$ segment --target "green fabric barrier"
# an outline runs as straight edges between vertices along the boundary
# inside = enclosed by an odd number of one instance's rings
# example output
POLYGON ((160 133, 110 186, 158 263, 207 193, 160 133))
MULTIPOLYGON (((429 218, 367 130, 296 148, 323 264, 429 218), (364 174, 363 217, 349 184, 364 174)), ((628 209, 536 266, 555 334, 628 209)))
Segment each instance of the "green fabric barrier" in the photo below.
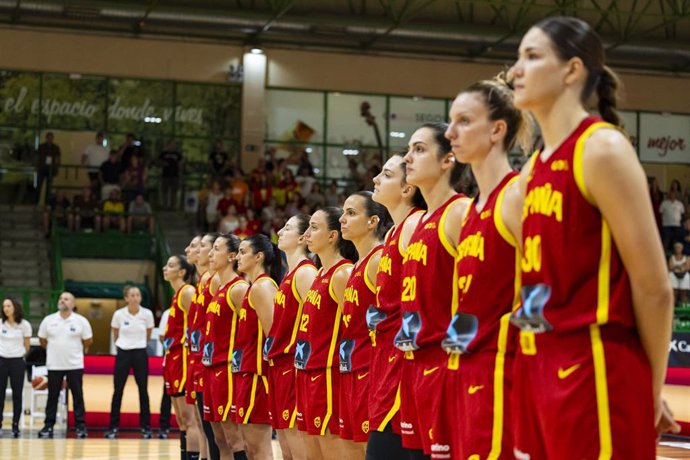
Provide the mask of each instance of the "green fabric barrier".
POLYGON ((117 283, 99 282, 86 282, 70 280, 65 280, 65 290, 72 293, 77 298, 98 298, 119 299, 123 299, 123 290, 126 285, 137 286, 140 290, 142 295, 142 299, 141 303, 143 307, 151 308, 152 304, 150 291, 146 285, 132 282, 117 283))

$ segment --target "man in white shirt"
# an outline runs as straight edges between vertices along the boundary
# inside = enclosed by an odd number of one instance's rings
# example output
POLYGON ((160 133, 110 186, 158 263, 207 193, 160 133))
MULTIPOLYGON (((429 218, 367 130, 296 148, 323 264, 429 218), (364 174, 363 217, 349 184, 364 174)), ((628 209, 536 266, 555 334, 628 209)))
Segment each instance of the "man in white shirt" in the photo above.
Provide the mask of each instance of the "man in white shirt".
POLYGON ((666 199, 663 200, 660 206, 660 210, 662 217, 662 239, 666 250, 670 250, 675 242, 683 242, 682 217, 685 212, 685 207, 683 203, 677 199, 677 194, 675 190, 670 190, 666 199))
POLYGON ((57 405, 63 379, 66 378, 68 386, 72 394, 77 438, 83 439, 87 437, 85 422, 85 412, 82 385, 84 366, 84 354, 92 343, 93 334, 91 326, 86 318, 74 312, 75 306, 75 296, 68 292, 63 292, 58 301, 58 312, 45 317, 39 327, 38 336, 42 347, 46 349, 46 364, 48 371, 48 397, 44 427, 39 433, 39 438, 52 438, 54 425, 56 420, 57 405))
POLYGON ((93 187, 95 181, 98 181, 98 174, 100 166, 109 159, 109 150, 103 145, 104 137, 104 133, 100 130, 96 135, 94 144, 89 144, 86 148, 82 156, 81 162, 83 166, 88 166, 88 174, 93 187))

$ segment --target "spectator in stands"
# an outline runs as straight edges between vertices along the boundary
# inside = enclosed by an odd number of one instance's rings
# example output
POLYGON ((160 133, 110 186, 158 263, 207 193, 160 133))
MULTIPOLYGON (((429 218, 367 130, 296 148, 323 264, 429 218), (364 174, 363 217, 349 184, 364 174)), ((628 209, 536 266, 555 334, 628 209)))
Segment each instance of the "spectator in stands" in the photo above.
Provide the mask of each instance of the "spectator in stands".
POLYGON ((67 379, 67 386, 72 393, 77 437, 81 439, 88 437, 85 422, 85 410, 82 387, 84 368, 84 355, 92 343, 93 334, 91 326, 86 318, 74 312, 76 301, 75 296, 68 292, 63 292, 58 301, 58 312, 46 316, 40 324, 38 334, 41 346, 46 349, 46 364, 48 371, 48 397, 46 405, 44 426, 38 434, 40 438, 53 438, 53 427, 56 421, 58 398, 61 390, 63 379, 67 379))
POLYGON ((208 168, 211 178, 218 179, 222 176, 227 164, 228 158, 228 154, 224 149, 222 140, 216 140, 208 158, 208 168))
POLYGON ((690 255, 690 216, 684 220, 683 229, 683 240, 682 240, 684 248, 683 249, 683 254, 690 255))
POLYGON ((71 204, 69 199, 67 198, 63 189, 57 189, 55 193, 51 195, 44 210, 43 219, 43 226, 46 237, 50 235, 51 224, 54 217, 58 226, 65 227, 71 230, 74 228, 73 221, 73 216, 70 211, 71 204))
POLYGON ((237 228, 232 232, 242 240, 246 238, 252 234, 248 227, 248 221, 245 215, 240 215, 238 218, 239 224, 237 228))
POLYGON ((99 181, 101 185, 101 195, 100 199, 104 200, 108 198, 112 190, 117 189, 119 190, 122 171, 122 164, 118 156, 118 152, 113 149, 110 153, 108 161, 104 162, 100 167, 99 172, 99 181))
POLYGON ((300 208, 302 200, 301 199, 301 195, 297 194, 292 197, 292 198, 287 204, 285 208, 285 213, 287 218, 292 217, 300 213, 300 208))
POLYGON ((183 168, 183 156, 179 149, 175 140, 170 140, 163 151, 159 154, 159 162, 162 168, 161 175, 161 184, 162 206, 169 209, 175 209, 178 205, 178 199, 177 195, 180 187, 180 182, 181 172, 183 168))
POLYGON ((130 203, 139 194, 145 194, 145 182, 148 175, 148 169, 139 158, 140 157, 133 156, 130 161, 130 166, 123 171, 122 176, 122 186, 123 196, 125 203, 130 203))
POLYGON ((75 197, 73 209, 74 209, 74 228, 78 231, 84 228, 94 229, 96 231, 100 231, 101 227, 101 219, 99 213, 99 202, 94 196, 90 188, 86 186, 83 190, 82 194, 75 197))
POLYGON ((126 133, 125 141, 117 153, 123 169, 125 169, 129 167, 131 163, 131 158, 137 156, 142 163, 144 160, 144 154, 141 142, 137 140, 133 133, 126 133))
POLYGON ((223 216, 219 223, 218 228, 219 233, 233 233, 239 226, 239 220, 236 207, 232 203, 227 209, 226 213, 223 216))
POLYGON ((662 221, 660 208, 664 197, 662 192, 659 187, 657 179, 652 176, 648 178, 648 185, 654 213, 657 224, 658 229, 660 234, 662 233, 662 221))
POLYGON ((279 159, 275 164, 274 170, 268 174, 271 179, 272 195, 276 202, 277 206, 284 207, 287 203, 285 175, 286 167, 285 159, 279 159))
POLYGON ((58 173, 61 156, 61 152, 59 146, 54 143, 54 133, 49 131, 45 136, 45 141, 39 145, 37 153, 37 163, 36 167, 37 175, 37 204, 40 200, 42 187, 47 179, 46 191, 45 196, 48 196, 52 185, 52 181, 58 173))
POLYGON ((315 177, 310 173, 310 169, 303 165, 298 171, 298 176, 295 180, 299 186, 299 191, 303 198, 306 198, 311 192, 313 186, 316 181, 315 177))
POLYGON ((288 168, 286 168, 283 175, 283 186, 286 192, 286 202, 290 202, 295 196, 301 197, 299 184, 298 184, 292 171, 288 168))
POLYGON ((217 179, 211 183, 211 187, 207 194, 205 207, 206 231, 214 231, 216 230, 219 218, 219 203, 223 196, 220 183, 217 179))
POLYGON ((124 232, 125 228, 125 210, 124 203, 122 202, 119 189, 112 190, 108 199, 103 204, 102 209, 103 215, 102 222, 104 232, 110 228, 111 224, 124 232))
POLYGON ((32 333, 31 324, 25 319, 21 304, 13 297, 4 297, 0 314, 0 423, 0 436, 2 436, 2 422, 4 411, 8 378, 11 386, 13 410, 12 415, 12 438, 20 437, 19 422, 22 411, 23 391, 23 378, 25 374, 26 366, 25 356, 29 350, 29 343, 32 333))
POLYGON ((248 222, 248 227, 250 234, 255 234, 261 232, 261 221, 256 218, 255 211, 249 207, 245 212, 246 217, 248 222))
POLYGON ((88 167, 88 174, 93 191, 100 189, 99 178, 99 169, 102 164, 108 160, 109 156, 109 151, 104 145, 104 133, 100 131, 96 133, 94 144, 88 144, 82 155, 81 164, 88 167))
POLYGON ((127 227, 127 232, 130 233, 134 230, 137 231, 147 231, 153 234, 154 232, 154 220, 152 210, 150 204, 145 199, 143 193, 138 193, 134 200, 130 202, 128 206, 127 227))
POLYGON ((271 221, 272 221, 276 214, 277 209, 275 201, 273 198, 269 198, 268 204, 260 210, 260 218, 262 222, 263 232, 268 235, 271 232, 267 229, 266 225, 270 225, 271 221))
POLYGON ((339 206, 340 199, 339 197, 340 193, 338 187, 337 180, 332 180, 329 186, 327 193, 325 194, 326 200, 326 206, 339 206))
POLYGON ((231 195, 235 203, 239 210, 247 208, 247 200, 249 189, 249 185, 245 179, 242 171, 238 168, 234 169, 232 178, 229 183, 231 190, 231 195))
POLYGON ((660 210, 662 217, 662 236, 664 247, 667 251, 671 249, 672 244, 683 240, 683 231, 681 225, 683 215, 685 212, 685 208, 682 202, 677 199, 677 191, 672 189, 668 193, 667 198, 663 200, 660 206, 660 210))
POLYGON ((303 170, 301 169, 306 169, 309 176, 314 176, 314 168, 312 164, 309 159, 308 153, 306 149, 304 149, 301 154, 298 165, 298 171, 303 170))
POLYGON ((325 207, 326 201, 326 197, 321 191, 321 187, 319 183, 315 183, 312 188, 310 194, 305 197, 305 201, 312 209, 316 210, 320 208, 325 207))
POLYGON ((252 171, 250 181, 249 188, 252 192, 252 207, 257 210, 261 209, 267 205, 268 201, 272 196, 272 183, 267 170, 266 169, 266 159, 260 158, 256 168, 252 171))
POLYGON ((690 275, 688 271, 690 268, 690 258, 683 254, 683 245, 680 241, 673 244, 673 253, 669 259, 669 276, 674 292, 675 306, 685 306, 688 302, 688 294, 690 290, 690 275))

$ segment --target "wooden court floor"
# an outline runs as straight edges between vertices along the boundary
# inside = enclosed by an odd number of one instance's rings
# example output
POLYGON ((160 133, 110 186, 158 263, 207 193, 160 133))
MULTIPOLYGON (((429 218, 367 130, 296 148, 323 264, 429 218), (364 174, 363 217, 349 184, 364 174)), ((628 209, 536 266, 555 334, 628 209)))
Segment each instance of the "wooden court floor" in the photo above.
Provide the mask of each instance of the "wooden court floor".
MULTIPOLYGON (((128 460, 153 458, 164 460, 179 460, 179 445, 177 439, 161 440, 124 439, 108 440, 101 438, 103 432, 90 432, 90 438, 85 440, 58 438, 50 440, 37 439, 33 432, 17 440, 5 437, 0 440, 0 458, 5 459, 50 460, 56 459, 85 460, 128 460)), ((690 459, 690 450, 664 446, 659 446, 657 460, 678 459, 690 459)), ((274 440, 273 450, 275 460, 281 460, 280 449, 274 440)))

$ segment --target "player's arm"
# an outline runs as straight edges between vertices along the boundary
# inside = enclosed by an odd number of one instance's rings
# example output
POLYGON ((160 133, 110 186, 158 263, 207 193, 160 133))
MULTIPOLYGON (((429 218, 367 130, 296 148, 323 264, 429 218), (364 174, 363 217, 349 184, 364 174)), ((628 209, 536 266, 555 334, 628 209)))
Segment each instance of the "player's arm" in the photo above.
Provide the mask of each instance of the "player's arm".
POLYGON ((195 293, 195 289, 192 285, 187 285, 181 292, 179 305, 185 312, 189 312, 190 306, 195 293))
POLYGON ((333 275, 332 282, 333 292, 335 296, 338 303, 338 307, 342 310, 342 306, 344 299, 344 292, 350 275, 352 270, 352 265, 341 266, 341 267, 337 269, 333 275))
POLYGON ((374 252, 369 260, 367 267, 367 271, 366 275, 371 285, 374 286, 376 285, 376 278, 379 264, 381 257, 382 252, 382 248, 380 248, 374 252))
POLYGON ((522 221, 521 217, 524 198, 521 188, 520 178, 507 185, 505 189, 501 210, 500 210, 502 219, 506 227, 515 240, 518 251, 521 245, 522 221))
POLYGON ((400 249, 404 252, 407 248, 410 242, 411 237, 419 222, 421 218, 424 214, 423 212, 417 212, 406 219, 403 224, 403 228, 401 230, 399 240, 399 245, 400 249))
POLYGON ((443 231, 446 237, 451 244, 453 248, 457 247, 459 243, 461 225, 471 201, 469 198, 461 198, 453 203, 447 212, 443 231))
POLYGON ((277 289, 274 283, 269 280, 263 280, 255 284, 249 295, 250 299, 250 303, 255 309, 260 322, 263 329, 266 334, 271 330, 273 317, 274 301, 276 295, 277 289))
POLYGON ((583 161, 584 184, 593 202, 599 209, 608 225, 630 279, 634 312, 640 339, 651 365, 655 406, 655 422, 659 422, 662 415, 661 391, 665 380, 673 312, 673 296, 667 272, 666 260, 660 242, 646 182, 645 174, 632 147, 623 134, 615 130, 603 129, 594 133, 586 143, 583 161))
POLYGON ((245 295, 249 287, 249 284, 244 282, 238 282, 230 289, 229 295, 231 302, 231 307, 240 308, 245 295))
POLYGON ((314 281, 317 273, 317 269, 311 265, 305 265, 298 269, 294 276, 294 282, 301 301, 305 301, 306 296, 314 281))

